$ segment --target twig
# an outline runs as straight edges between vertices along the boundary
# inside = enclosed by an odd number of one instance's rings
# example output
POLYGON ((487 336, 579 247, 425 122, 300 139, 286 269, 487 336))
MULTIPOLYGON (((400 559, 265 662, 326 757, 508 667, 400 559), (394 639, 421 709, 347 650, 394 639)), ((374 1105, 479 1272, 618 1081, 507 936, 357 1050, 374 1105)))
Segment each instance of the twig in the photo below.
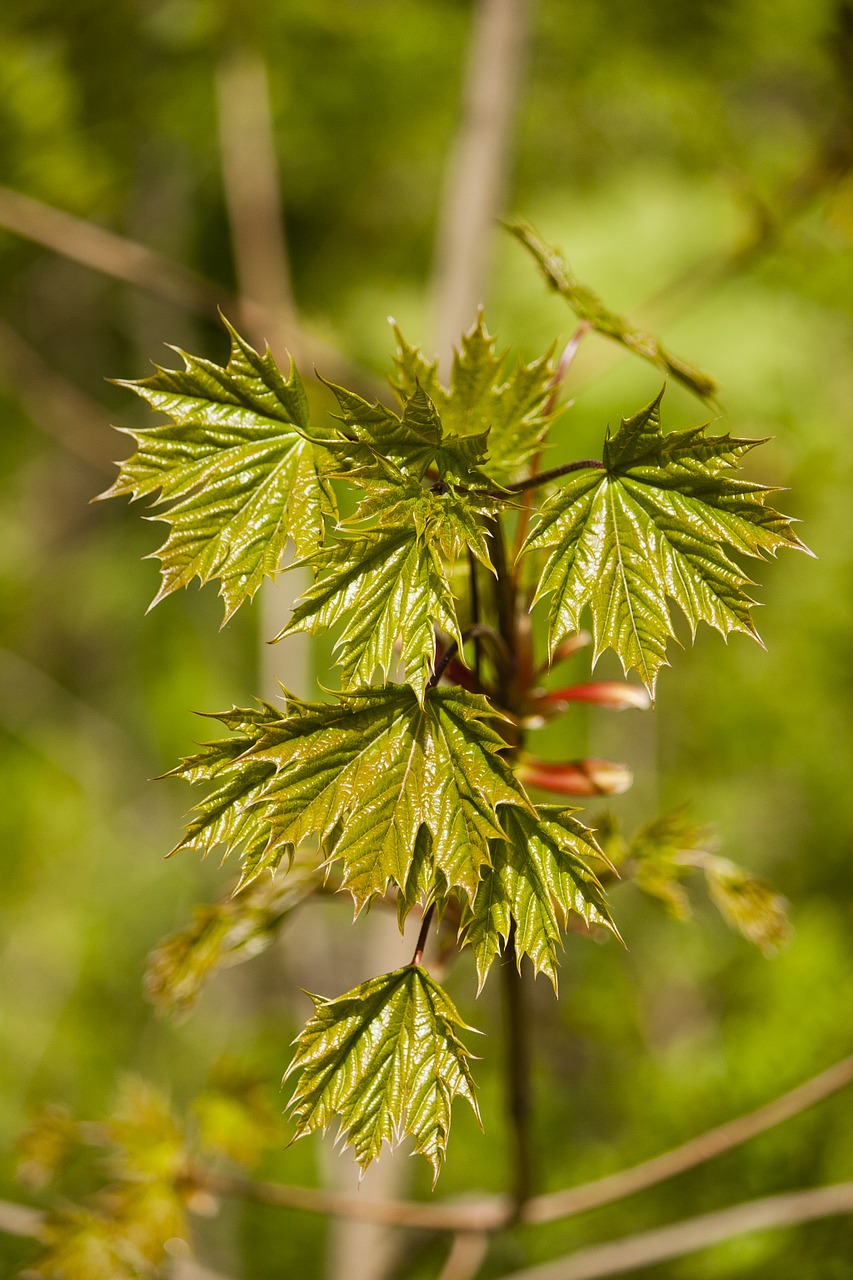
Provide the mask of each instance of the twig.
POLYGON ((633 1271, 692 1253, 740 1235, 758 1231, 791 1226, 828 1217, 853 1213, 853 1181, 750 1201, 722 1210, 691 1218, 671 1225, 581 1250, 570 1256, 504 1276, 502 1280, 596 1280, 633 1271))
POLYGON ((576 1214, 617 1201, 676 1176, 744 1143, 784 1122, 853 1082, 853 1056, 849 1056, 799 1086, 754 1111, 714 1128, 682 1145, 640 1164, 592 1182, 563 1191, 535 1197, 525 1207, 523 1220, 530 1223, 545 1222, 576 1214))
POLYGON ((473 320, 485 288, 494 225, 501 206, 506 179, 511 132, 527 37, 528 0, 477 0, 470 44, 462 119, 448 164, 439 219, 434 265, 435 345, 444 371, 452 355, 452 345, 473 320))
POLYGON ((437 1280, 473 1280, 479 1271, 487 1253, 489 1244, 489 1236, 483 1233, 462 1232, 455 1235, 447 1258, 437 1280))
POLYGON ((418 966, 422 963, 424 951, 429 930, 435 910, 436 904, 432 902, 424 914, 422 921, 414 953, 411 962, 411 966, 418 966))
POLYGON ((298 348, 299 335, 285 238, 267 73, 263 58, 244 49, 223 61, 217 72, 217 96, 221 166, 237 276, 242 296, 260 305, 276 325, 268 337, 278 355, 288 348, 297 359, 303 355, 298 348))
POLYGON ((506 1106, 512 1142, 511 1183, 513 1190, 514 1221, 520 1219, 530 1196, 532 1181, 532 1148, 530 1128, 531 1097, 530 1076, 529 1030, 522 974, 517 966, 517 956, 515 944, 515 920, 511 925, 501 968, 504 997, 505 1021, 504 1035, 506 1051, 506 1106))
MULTIPOLYGON (((256 332, 274 331, 277 320, 265 307, 250 299, 239 300, 225 288, 155 250, 6 187, 0 185, 0 227, 94 270, 161 298, 184 310, 215 320, 220 310, 237 317, 244 326, 256 332)), ((365 395, 382 395, 385 389, 376 379, 349 364, 341 354, 314 337, 301 332, 293 336, 304 358, 323 368, 330 377, 347 380, 365 395)))
POLYGON ((457 1206, 392 1200, 369 1201, 359 1195, 252 1180, 199 1168, 194 1171, 193 1180, 195 1184, 215 1195, 362 1221, 371 1221, 409 1229, 458 1232, 487 1232, 501 1229, 508 1223, 509 1207, 506 1197, 490 1195, 475 1202, 467 1201, 457 1206))

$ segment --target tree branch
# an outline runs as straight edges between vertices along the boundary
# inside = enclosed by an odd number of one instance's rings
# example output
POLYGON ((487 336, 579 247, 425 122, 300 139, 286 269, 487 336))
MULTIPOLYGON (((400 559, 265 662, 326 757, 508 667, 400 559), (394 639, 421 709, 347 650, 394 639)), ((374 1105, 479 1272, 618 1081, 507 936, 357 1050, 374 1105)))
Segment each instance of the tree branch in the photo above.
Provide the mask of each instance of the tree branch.
POLYGON ((790 1091, 752 1112, 716 1127, 678 1147, 642 1163, 595 1181, 566 1190, 536 1197, 528 1202, 522 1218, 529 1223, 546 1222, 573 1215, 614 1202, 658 1184, 714 1158, 777 1126, 853 1082, 853 1056, 850 1056, 790 1091))
POLYGON ((473 1280, 480 1269, 488 1250, 489 1236, 483 1233, 461 1232, 455 1235, 449 1252, 437 1280, 473 1280))
POLYGON ((504 1276, 502 1280, 594 1280, 630 1272, 691 1253, 747 1233, 791 1226, 828 1217, 853 1213, 853 1181, 755 1200, 608 1243, 589 1247, 561 1259, 504 1276))
POLYGON ((527 36, 528 0, 478 0, 470 43, 462 120, 451 152, 445 179, 434 260, 435 342, 442 370, 449 364, 454 343, 473 321, 486 284, 494 225, 501 206, 506 181, 510 140, 527 36))

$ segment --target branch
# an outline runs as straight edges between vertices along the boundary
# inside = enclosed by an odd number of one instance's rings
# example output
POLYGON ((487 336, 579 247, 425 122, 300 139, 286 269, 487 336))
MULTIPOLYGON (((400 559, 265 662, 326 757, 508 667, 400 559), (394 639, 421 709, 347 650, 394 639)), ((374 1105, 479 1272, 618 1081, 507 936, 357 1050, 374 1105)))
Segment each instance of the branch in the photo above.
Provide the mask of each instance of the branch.
POLYGON ((535 1197, 526 1204, 523 1220, 529 1223, 546 1222, 573 1215, 614 1202, 658 1184, 714 1158, 777 1126, 853 1082, 853 1056, 849 1056, 797 1087, 756 1110, 708 1131, 680 1146, 640 1164, 592 1182, 563 1191, 535 1197))
POLYGON ((488 1251, 489 1237, 485 1233, 459 1232, 454 1238, 449 1252, 437 1280, 472 1280, 478 1273, 488 1251))
POLYGON ((442 369, 450 362, 453 343, 473 320, 484 291, 488 271, 493 228, 502 202, 507 173, 509 146, 527 36, 528 0, 477 0, 470 45, 462 119, 451 152, 445 179, 434 260, 435 343, 442 369))
POLYGON ((828 1217, 853 1213, 853 1181, 755 1200, 608 1243, 587 1248, 561 1259, 504 1276, 502 1280, 596 1280, 633 1271, 682 1256, 747 1233, 791 1226, 828 1217))
POLYGON ((260 305, 275 324, 269 337, 278 354, 289 348, 299 360, 303 354, 298 349, 298 330, 284 230, 277 157, 275 147, 267 71, 262 57, 242 50, 223 61, 217 72, 217 95, 221 167, 236 270, 242 296, 260 305))
MULTIPOLYGON (((274 331, 277 320, 265 307, 250 299, 238 299, 226 289, 157 251, 6 187, 0 185, 0 227, 109 277, 126 283, 207 319, 216 320, 220 309, 239 318, 241 324, 254 331, 274 331)), ((373 397, 384 394, 384 387, 368 374, 351 366, 339 353, 314 337, 301 332, 293 335, 304 358, 323 367, 331 377, 348 381, 363 394, 373 397)))

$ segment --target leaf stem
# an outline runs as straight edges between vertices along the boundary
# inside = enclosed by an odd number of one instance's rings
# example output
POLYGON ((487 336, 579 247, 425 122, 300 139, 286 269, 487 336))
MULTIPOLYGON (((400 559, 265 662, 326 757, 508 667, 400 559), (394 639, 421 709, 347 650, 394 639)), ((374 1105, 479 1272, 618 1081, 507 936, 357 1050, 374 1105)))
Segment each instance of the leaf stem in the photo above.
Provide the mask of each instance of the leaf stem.
MULTIPOLYGON (((477 577, 476 559, 469 547, 468 552, 470 601, 472 624, 476 627, 480 622, 480 607, 477 577)), ((475 642, 474 651, 474 674, 478 691, 482 691, 480 645, 475 642)))
MULTIPOLYGON (((464 644, 467 640, 482 637, 492 641, 496 649, 506 658, 509 652, 507 647, 501 635, 488 625, 483 623, 477 623, 464 629, 461 637, 464 644)), ((427 685, 428 689, 434 688, 439 682, 449 665, 459 652, 459 643, 453 638, 438 661, 427 685)))
POLYGON ((506 1106, 512 1141, 511 1183, 512 1189, 512 1220, 519 1220, 530 1197, 532 1186, 532 1153, 530 1127, 531 1098, 530 1081, 529 1030, 522 975, 518 967, 515 943, 515 920, 511 925, 501 970, 504 995, 506 1062, 506 1106))
POLYGON ((604 469, 605 465, 602 461, 588 459, 572 462, 531 476, 523 480, 507 486, 508 491, 514 493, 525 492, 568 474, 585 469, 604 469))
POLYGON ((422 962, 426 941, 436 906, 434 900, 429 906, 424 914, 415 949, 411 962, 411 966, 419 966, 422 962))

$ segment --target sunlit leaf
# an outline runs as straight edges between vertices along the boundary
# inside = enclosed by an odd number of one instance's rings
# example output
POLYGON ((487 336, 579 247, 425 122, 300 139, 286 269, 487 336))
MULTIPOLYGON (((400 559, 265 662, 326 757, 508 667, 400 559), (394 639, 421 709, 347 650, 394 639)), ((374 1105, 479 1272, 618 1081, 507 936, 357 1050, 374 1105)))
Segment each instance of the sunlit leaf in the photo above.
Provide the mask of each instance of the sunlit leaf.
POLYGON ((708 435, 704 426, 664 434, 660 429, 660 396, 606 438, 602 466, 570 475, 544 503, 523 551, 546 550, 547 558, 537 591, 536 600, 550 594, 549 648, 553 654, 564 638, 577 631, 585 607, 591 614, 596 660, 605 649, 615 649, 626 672, 633 667, 652 692, 659 669, 666 664, 667 640, 674 635, 671 601, 680 607, 693 633, 702 620, 726 635, 738 630, 758 638, 751 616, 750 582, 733 556, 765 558, 786 546, 804 549, 787 518, 766 504, 770 489, 732 474, 742 456, 759 442, 708 435))
POLYGON ((287 1074, 301 1072, 290 1104, 299 1136, 338 1121, 363 1170, 379 1155, 385 1141, 392 1147, 404 1136, 412 1135, 415 1151, 426 1156, 437 1176, 445 1156, 454 1096, 462 1096, 477 1110, 468 1052, 457 1035, 466 1026, 444 991, 421 967, 409 966, 373 979, 333 1001, 314 996, 315 1012, 298 1038, 296 1054, 287 1074))
POLYGON ((255 593, 265 576, 275 577, 289 539, 302 557, 314 553, 322 541, 324 517, 336 515, 334 498, 313 444, 307 439, 308 403, 296 369, 285 379, 268 350, 261 356, 230 327, 231 355, 226 367, 180 352, 186 368, 174 371, 157 367, 154 376, 124 384, 173 421, 147 430, 128 430, 139 446, 104 497, 130 493, 135 498, 154 494, 159 518, 171 524, 169 536, 156 555, 162 562, 162 584, 154 603, 198 577, 202 583, 218 578, 227 617, 255 593))
POLYGON ((572 816, 572 810, 541 807, 538 814, 508 807, 501 816, 506 839, 492 843, 492 866, 485 871, 473 905, 466 909, 462 924, 464 939, 474 950, 481 987, 490 967, 515 925, 515 945, 519 966, 524 955, 530 957, 535 973, 545 972, 556 988, 558 951, 562 944, 562 923, 570 912, 578 914, 588 925, 601 924, 616 932, 603 888, 588 862, 607 863, 591 832, 572 816))
MULTIPOLYGON (((374 895, 383 895, 391 884, 406 889, 421 826, 432 834, 430 880, 443 894, 456 887, 473 899, 482 869, 489 864, 489 839, 503 835, 497 812, 502 805, 530 808, 525 792, 499 754, 505 743, 489 722, 495 717, 485 697, 454 688, 429 688, 422 706, 409 686, 390 685, 342 696, 338 704, 303 702, 291 696, 283 716, 270 710, 256 722, 254 742, 239 738, 239 750, 229 750, 230 740, 212 744, 200 754, 173 772, 191 779, 212 779, 219 784, 210 799, 201 803, 181 845, 210 850, 224 842, 226 853, 247 847, 254 856, 266 839, 261 861, 276 862, 306 838, 318 837, 322 854, 340 866, 343 888, 351 893, 359 909, 374 895)), ((244 726, 250 714, 238 712, 222 717, 225 724, 244 726)))

